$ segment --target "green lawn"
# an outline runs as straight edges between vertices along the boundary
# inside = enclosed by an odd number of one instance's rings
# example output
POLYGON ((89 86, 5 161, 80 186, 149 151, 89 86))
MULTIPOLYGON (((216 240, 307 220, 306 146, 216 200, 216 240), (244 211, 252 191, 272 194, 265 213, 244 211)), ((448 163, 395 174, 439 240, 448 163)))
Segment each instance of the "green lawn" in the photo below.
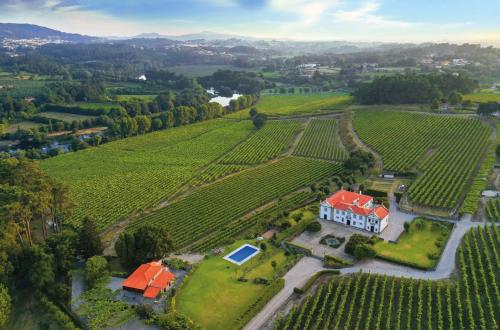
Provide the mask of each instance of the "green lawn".
POLYGON ((275 274, 295 257, 286 257, 283 250, 275 248, 268 243, 266 252, 262 252, 242 265, 238 266, 222 258, 227 254, 245 243, 256 245, 255 241, 238 241, 225 249, 224 253, 220 256, 211 256, 201 262, 196 269, 176 295, 176 309, 209 330, 216 329, 235 329, 237 318, 244 314, 259 297, 264 294, 268 286, 264 285, 254 284, 252 280, 257 277, 272 279, 275 274), (248 279, 248 283, 236 280, 243 276, 248 279), (277 263, 276 272, 271 265, 273 259, 277 263))
POLYGON ((384 259, 420 268, 427 269, 434 268, 437 264, 453 227, 451 223, 434 221, 423 218, 415 218, 411 223, 409 232, 403 232, 399 238, 397 244, 382 241, 375 244, 374 248, 378 256, 384 259))
MULTIPOLYGON (((316 113, 323 111, 336 110, 341 110, 351 103, 352 97, 344 93, 326 93, 296 94, 291 94, 263 95, 261 99, 255 107, 257 108, 259 112, 264 113, 270 116, 283 116, 316 113)), ((228 117, 233 118, 247 117, 249 115, 245 109, 241 111, 228 115, 228 117)))
POLYGON ((88 119, 94 118, 96 116, 91 116, 75 114, 58 112, 43 112, 38 114, 40 116, 52 119, 59 120, 70 123, 73 121, 82 121, 88 119))
POLYGON ((483 102, 500 102, 500 93, 496 93, 491 91, 483 91, 481 92, 464 95, 464 100, 468 100, 474 102, 480 103, 483 102))

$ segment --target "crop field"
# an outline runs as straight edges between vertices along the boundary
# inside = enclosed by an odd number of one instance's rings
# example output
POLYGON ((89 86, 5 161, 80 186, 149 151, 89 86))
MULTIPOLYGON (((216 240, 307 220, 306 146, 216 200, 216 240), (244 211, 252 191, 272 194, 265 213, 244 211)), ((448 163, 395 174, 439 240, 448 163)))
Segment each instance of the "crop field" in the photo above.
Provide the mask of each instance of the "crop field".
POLYGON ((27 129, 37 128, 41 126, 42 126, 42 124, 34 122, 28 121, 22 121, 22 122, 10 124, 6 129, 5 132, 10 133, 15 133, 18 129, 29 130, 27 129))
POLYGON ((275 158, 284 152, 287 147, 291 144, 293 138, 300 127, 300 123, 295 121, 270 121, 262 128, 256 131, 246 140, 220 161, 224 164, 258 164, 275 158))
POLYGON ((202 187, 180 200, 172 203, 161 209, 134 222, 129 226, 129 230, 134 230, 146 224, 165 227, 169 230, 175 247, 179 248, 194 242, 218 228, 226 225, 274 199, 284 196, 321 179, 335 175, 341 170, 341 165, 323 161, 290 157, 253 169, 242 172, 202 187))
POLYGON ((73 107, 78 107, 86 109, 113 109, 121 107, 118 103, 108 102, 101 102, 103 103, 97 102, 76 102, 78 103, 68 104, 68 106, 73 107))
POLYGON ((275 325, 275 330, 296 329, 388 329, 497 329, 500 316, 500 298, 499 294, 500 278, 500 263, 498 257, 500 253, 500 242, 498 229, 492 226, 485 228, 474 229, 467 234, 463 243, 458 252, 459 277, 458 281, 429 281, 399 278, 380 275, 360 274, 332 278, 328 283, 320 285, 317 291, 307 297, 301 305, 294 306, 286 316, 278 319, 275 325))
POLYGON ((94 116, 81 115, 68 113, 56 112, 41 112, 43 113, 38 113, 39 116, 46 117, 46 118, 58 120, 70 123, 73 121, 82 121, 84 120, 93 118, 94 116))
POLYGON ((192 65, 186 65, 172 66, 167 68, 166 70, 177 74, 181 74, 190 77, 194 77, 194 78, 198 77, 211 75, 215 72, 219 70, 224 70, 247 71, 251 71, 258 72, 261 68, 250 68, 246 69, 246 68, 237 67, 230 65, 204 64, 206 65, 200 64, 194 64, 192 65))
POLYGON ((247 136, 251 130, 251 122, 229 122, 221 120, 215 120, 152 133, 136 137, 125 139, 74 153, 69 153, 40 162, 41 167, 51 176, 62 181, 68 185, 76 203, 76 208, 71 222, 78 225, 80 220, 87 215, 95 218, 101 230, 136 211, 146 208, 170 196, 184 183, 191 179, 202 168, 227 152, 247 136))
POLYGON ((293 155, 331 160, 343 161, 348 157, 348 153, 342 144, 337 129, 337 123, 335 119, 322 120, 320 119, 315 119, 310 122, 307 127, 297 146, 294 151, 293 155))
POLYGON ((500 200, 496 199, 489 199, 486 205, 486 214, 489 220, 496 222, 500 221, 500 200))
POLYGON ((483 124, 479 120, 446 116, 391 112, 372 112, 362 111, 355 114, 354 127, 361 139, 382 155, 385 169, 397 172, 403 172, 418 171, 422 172, 411 186, 409 190, 410 200, 417 204, 449 210, 457 206, 462 196, 466 192, 487 147, 491 131, 489 127, 483 124))
POLYGON ((0 85, 4 86, 1 91, 6 90, 10 96, 15 97, 38 96, 42 93, 42 89, 45 85, 47 81, 39 80, 29 80, 17 79, 10 77, 4 76, 0 76, 0 85))
POLYGON ((479 103, 490 102, 500 102, 500 92, 494 93, 496 92, 487 91, 483 91, 485 92, 481 92, 464 95, 463 99, 466 100, 479 103))
MULTIPOLYGON (((351 103, 352 97, 344 93, 310 93, 312 94, 274 95, 264 95, 255 107, 257 108, 259 112, 264 113, 270 116, 284 116, 317 113, 323 111, 341 110, 351 103)), ((238 112, 226 116, 232 118, 240 118, 241 114, 238 112)))
POLYGON ((154 100, 157 96, 158 95, 142 94, 138 94, 134 95, 116 95, 116 100, 120 102, 122 101, 141 100, 146 101, 150 101, 154 100))

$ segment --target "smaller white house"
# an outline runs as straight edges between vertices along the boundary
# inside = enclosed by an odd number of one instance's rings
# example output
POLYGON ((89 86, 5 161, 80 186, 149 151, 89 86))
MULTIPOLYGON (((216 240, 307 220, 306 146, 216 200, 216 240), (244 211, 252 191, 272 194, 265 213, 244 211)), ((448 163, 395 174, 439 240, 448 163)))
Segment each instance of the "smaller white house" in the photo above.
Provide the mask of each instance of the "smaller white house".
POLYGON ((344 190, 340 190, 320 203, 320 217, 324 220, 338 222, 353 227, 375 233, 381 233, 387 227, 389 220, 389 211, 384 206, 374 204, 373 197, 344 190))

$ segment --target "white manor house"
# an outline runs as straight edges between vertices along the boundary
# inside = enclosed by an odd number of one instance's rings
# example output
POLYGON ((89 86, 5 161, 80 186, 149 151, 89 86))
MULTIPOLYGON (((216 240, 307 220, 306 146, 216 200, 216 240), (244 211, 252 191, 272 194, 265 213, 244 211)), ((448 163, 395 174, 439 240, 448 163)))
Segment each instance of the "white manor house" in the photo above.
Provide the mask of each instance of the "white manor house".
POLYGON ((375 233, 380 233, 387 227, 389 219, 389 211, 383 205, 376 205, 373 201, 373 197, 359 193, 352 192, 344 190, 339 190, 321 203, 320 212, 321 219, 338 222, 343 224, 375 233))

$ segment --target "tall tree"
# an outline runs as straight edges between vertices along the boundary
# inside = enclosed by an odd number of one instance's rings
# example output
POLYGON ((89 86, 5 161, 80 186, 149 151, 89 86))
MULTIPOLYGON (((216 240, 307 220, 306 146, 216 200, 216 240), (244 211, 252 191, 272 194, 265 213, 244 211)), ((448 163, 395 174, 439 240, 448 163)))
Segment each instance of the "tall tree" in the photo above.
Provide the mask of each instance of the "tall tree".
POLYGON ((81 256, 85 259, 89 258, 96 255, 101 255, 103 252, 103 246, 100 238, 98 232, 97 227, 94 220, 89 217, 85 217, 82 222, 82 226, 79 232, 79 251, 81 256))
POLYGON ((10 315, 11 309, 11 301, 9 293, 6 287, 1 284, 0 285, 0 329, 4 326, 8 319, 10 315))

